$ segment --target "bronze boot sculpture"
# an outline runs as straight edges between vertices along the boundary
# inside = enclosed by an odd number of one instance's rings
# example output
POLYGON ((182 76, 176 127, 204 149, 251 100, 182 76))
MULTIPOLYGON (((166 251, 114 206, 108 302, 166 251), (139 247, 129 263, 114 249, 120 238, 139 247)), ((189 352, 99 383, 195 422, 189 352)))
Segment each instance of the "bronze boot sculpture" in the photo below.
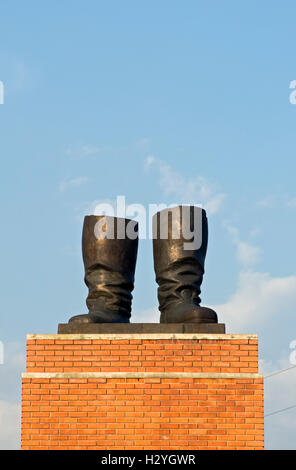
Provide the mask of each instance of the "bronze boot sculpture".
POLYGON ((138 246, 138 225, 134 220, 105 216, 92 216, 85 216, 82 239, 82 249, 85 272, 85 282, 88 287, 89 291, 86 301, 89 313, 84 315, 78 315, 70 318, 69 322, 88 323, 128 323, 131 315, 132 293, 134 286, 134 279, 138 246))
POLYGON ((159 309, 161 313, 160 323, 217 323, 217 313, 209 308, 200 306, 200 288, 203 278, 208 239, 208 224, 205 210, 194 206, 178 206, 156 213, 153 217, 153 244, 154 266, 158 288, 159 309), (192 234, 191 241, 200 235, 200 243, 197 247, 189 243, 188 234, 192 234))

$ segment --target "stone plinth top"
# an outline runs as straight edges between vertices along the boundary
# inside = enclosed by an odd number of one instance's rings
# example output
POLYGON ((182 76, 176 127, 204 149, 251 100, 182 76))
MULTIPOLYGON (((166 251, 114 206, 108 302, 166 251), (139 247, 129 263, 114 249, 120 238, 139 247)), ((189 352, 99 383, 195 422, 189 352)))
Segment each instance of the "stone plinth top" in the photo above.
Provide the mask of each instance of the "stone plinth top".
POLYGON ((225 334, 225 324, 219 323, 141 323, 90 323, 80 324, 73 322, 65 324, 58 324, 58 334, 104 334, 102 333, 110 334, 126 334, 141 333, 145 334, 160 333, 202 333, 225 334))
POLYGON ((140 333, 110 334, 106 333, 96 334, 70 334, 27 334, 27 340, 79 340, 97 340, 95 339, 116 340, 134 339, 145 340, 170 339, 176 339, 189 340, 193 339, 200 340, 252 340, 258 340, 258 334, 230 334, 190 333, 140 333))
POLYGON ((50 379, 91 379, 96 378, 123 379, 158 378, 171 379, 175 378, 190 379, 262 379, 263 375, 259 373, 209 373, 199 372, 201 373, 193 372, 143 372, 76 372, 60 373, 56 372, 48 373, 40 373, 28 372, 22 374, 22 378, 31 379, 37 378, 50 379))

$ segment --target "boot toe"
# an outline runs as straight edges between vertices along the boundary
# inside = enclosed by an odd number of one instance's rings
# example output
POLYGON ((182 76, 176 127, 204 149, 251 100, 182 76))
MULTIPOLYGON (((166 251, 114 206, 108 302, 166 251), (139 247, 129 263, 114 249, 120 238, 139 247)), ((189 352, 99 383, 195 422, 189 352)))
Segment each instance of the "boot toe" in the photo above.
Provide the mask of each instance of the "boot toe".
POLYGON ((195 323, 217 323, 218 321, 217 315, 215 311, 207 307, 201 307, 199 306, 198 308, 192 311, 192 322, 195 323))
POLYGON ((193 307, 189 305, 187 308, 177 309, 165 313, 161 315, 160 323, 204 323, 206 324, 209 323, 217 323, 218 321, 217 315, 215 311, 207 307, 203 307, 197 306, 193 307))
POLYGON ((84 324, 89 323, 93 323, 89 315, 88 314, 84 314, 82 315, 78 315, 74 316, 69 319, 69 323, 82 323, 84 324))

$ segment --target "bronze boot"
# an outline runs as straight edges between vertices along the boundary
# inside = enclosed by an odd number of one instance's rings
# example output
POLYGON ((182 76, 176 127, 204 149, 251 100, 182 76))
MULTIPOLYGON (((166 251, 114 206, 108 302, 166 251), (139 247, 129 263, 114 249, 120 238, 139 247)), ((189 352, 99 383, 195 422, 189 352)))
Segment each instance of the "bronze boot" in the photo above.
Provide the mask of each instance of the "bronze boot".
POLYGON ((107 216, 92 216, 85 216, 82 239, 82 249, 85 272, 85 282, 89 290, 86 303, 90 313, 83 315, 78 315, 71 318, 68 322, 93 323, 128 323, 131 315, 132 293, 134 286, 134 279, 138 245, 138 224, 132 220, 107 216), (128 231, 129 237, 125 236, 128 231))
POLYGON ((156 213, 153 217, 153 244, 154 266, 158 288, 159 309, 161 313, 160 323, 217 323, 217 313, 209 308, 200 306, 200 288, 203 278, 208 239, 208 224, 205 210, 194 206, 179 206, 156 213))

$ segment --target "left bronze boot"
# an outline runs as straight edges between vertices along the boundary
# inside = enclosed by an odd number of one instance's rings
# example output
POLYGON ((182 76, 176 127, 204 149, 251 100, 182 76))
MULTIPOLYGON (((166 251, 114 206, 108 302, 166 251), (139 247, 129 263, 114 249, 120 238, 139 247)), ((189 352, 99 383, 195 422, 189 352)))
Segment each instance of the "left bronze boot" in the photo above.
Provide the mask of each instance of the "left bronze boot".
POLYGON ((86 301, 89 313, 84 315, 78 315, 70 318, 69 322, 84 323, 128 323, 131 315, 132 295, 137 255, 138 243, 137 224, 134 220, 105 216, 85 216, 82 239, 82 249, 85 272, 85 282, 88 287, 89 291, 86 301), (98 224, 106 236, 100 238, 98 232, 98 224), (127 231, 131 233, 131 237, 127 237, 127 231))
POLYGON ((161 314, 160 323, 217 323, 217 315, 215 311, 209 308, 200 306, 200 289, 204 272, 204 266, 208 240, 208 224, 205 210, 194 206, 178 206, 171 209, 166 209, 157 213, 153 217, 153 244, 154 266, 158 288, 159 309, 161 314), (197 241, 201 242, 195 247, 193 240, 197 241), (187 235, 192 233, 191 243, 187 235))

